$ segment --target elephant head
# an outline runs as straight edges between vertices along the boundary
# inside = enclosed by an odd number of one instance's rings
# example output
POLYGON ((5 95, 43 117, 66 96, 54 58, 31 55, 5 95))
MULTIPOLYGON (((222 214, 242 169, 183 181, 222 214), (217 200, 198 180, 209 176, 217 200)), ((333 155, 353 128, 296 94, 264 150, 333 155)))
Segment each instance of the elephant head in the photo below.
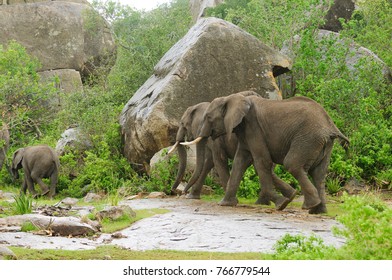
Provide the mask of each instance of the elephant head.
MULTIPOLYGON (((210 137, 214 140, 224 135, 226 136, 229 143, 232 136, 232 133, 241 122, 243 118, 248 112, 252 104, 244 97, 249 96, 259 96, 258 94, 252 91, 245 91, 239 93, 233 94, 229 96, 216 98, 210 104, 204 114, 201 126, 197 134, 198 136, 194 141, 188 142, 182 142, 181 144, 186 145, 197 144, 197 160, 195 174, 200 174, 204 163, 205 158, 204 158, 208 137, 210 137)), ((186 187, 184 191, 189 190, 186 187)))
POLYGON ((204 113, 210 102, 203 102, 190 107, 189 107, 184 113, 180 121, 180 124, 177 133, 176 138, 176 142, 173 146, 168 153, 171 153, 177 148, 179 159, 179 167, 176 179, 171 189, 173 193, 180 183, 185 173, 187 158, 186 148, 182 145, 178 145, 181 141, 190 140, 194 139, 199 129, 202 119, 204 113))
POLYGON ((22 168, 22 163, 24 152, 24 148, 20 148, 14 152, 12 162, 11 171, 15 179, 17 179, 19 178, 19 174, 18 170, 22 168))

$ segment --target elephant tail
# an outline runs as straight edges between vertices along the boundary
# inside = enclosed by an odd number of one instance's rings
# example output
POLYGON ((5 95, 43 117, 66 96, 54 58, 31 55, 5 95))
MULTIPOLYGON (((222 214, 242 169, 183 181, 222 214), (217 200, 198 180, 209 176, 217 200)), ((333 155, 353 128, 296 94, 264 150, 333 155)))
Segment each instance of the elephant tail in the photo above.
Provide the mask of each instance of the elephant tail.
POLYGON ((340 144, 345 150, 347 153, 350 143, 349 139, 342 133, 339 130, 333 134, 331 138, 334 139, 338 138, 338 140, 340 144))

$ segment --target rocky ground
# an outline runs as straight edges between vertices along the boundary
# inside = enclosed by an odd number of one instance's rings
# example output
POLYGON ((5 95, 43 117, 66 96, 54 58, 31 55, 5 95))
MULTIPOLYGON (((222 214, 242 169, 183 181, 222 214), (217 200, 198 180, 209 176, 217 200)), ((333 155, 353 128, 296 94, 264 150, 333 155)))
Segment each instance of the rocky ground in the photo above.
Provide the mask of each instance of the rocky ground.
MULTIPOLYGON (((344 240, 336 237, 331 233, 331 228, 339 225, 333 218, 317 215, 310 215, 305 211, 289 207, 282 211, 276 211, 270 208, 255 206, 220 207, 214 202, 210 202, 177 198, 158 198, 154 199, 138 199, 121 201, 121 205, 130 206, 133 210, 142 209, 163 208, 171 210, 167 213, 158 215, 138 221, 128 228, 119 232, 114 236, 110 234, 97 234, 95 238, 60 236, 51 236, 43 234, 21 232, 19 227, 0 219, 0 246, 20 246, 37 249, 61 249, 72 250, 93 249, 101 245, 110 244, 133 250, 146 250, 155 249, 170 250, 232 252, 272 252, 274 243, 286 233, 307 235, 314 234, 321 237, 326 243, 336 246, 343 244, 344 240)), ((79 206, 78 211, 87 211, 90 209, 82 209, 79 206)))

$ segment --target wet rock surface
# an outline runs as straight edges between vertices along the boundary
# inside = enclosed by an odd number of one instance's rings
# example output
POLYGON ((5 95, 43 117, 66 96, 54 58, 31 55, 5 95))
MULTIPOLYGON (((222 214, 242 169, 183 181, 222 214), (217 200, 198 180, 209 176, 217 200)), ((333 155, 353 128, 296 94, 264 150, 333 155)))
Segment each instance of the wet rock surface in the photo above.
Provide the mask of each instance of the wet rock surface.
POLYGON ((143 209, 164 208, 170 210, 170 212, 141 220, 135 223, 130 227, 114 234, 102 234, 95 238, 79 237, 70 238, 58 236, 42 236, 31 233, 0 229, 0 243, 9 246, 20 246, 37 249, 61 249, 70 250, 93 249, 101 245, 109 244, 132 250, 149 250, 153 249, 195 251, 236 252, 272 252, 274 244, 286 233, 307 235, 314 234, 321 237, 328 245, 341 246, 345 240, 335 237, 331 232, 331 227, 340 225, 333 219, 328 217, 308 214, 304 211, 288 207, 285 211, 276 211, 269 208, 253 206, 222 207, 213 202, 209 202, 176 198, 165 198, 163 199, 142 199, 123 201, 121 205, 127 205, 136 210, 143 209))

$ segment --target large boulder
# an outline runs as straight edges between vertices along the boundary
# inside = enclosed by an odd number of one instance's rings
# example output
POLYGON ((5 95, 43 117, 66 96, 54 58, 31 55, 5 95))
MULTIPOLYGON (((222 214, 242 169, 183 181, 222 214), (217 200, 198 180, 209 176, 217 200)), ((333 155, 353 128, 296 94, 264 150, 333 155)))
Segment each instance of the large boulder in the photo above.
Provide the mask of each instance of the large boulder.
POLYGON ((281 95, 275 80, 275 76, 289 71, 291 64, 290 59, 262 43, 258 39, 234 25, 223 20, 212 18, 205 18, 198 21, 183 38, 172 47, 162 58, 154 68, 154 73, 134 95, 124 107, 120 117, 120 121, 124 147, 124 154, 130 162, 143 168, 157 151, 174 143, 179 121, 185 109, 200 102, 211 101, 217 97, 228 95, 240 91, 252 89, 264 97, 274 99, 280 99, 281 95))
POLYGON ((78 92, 83 91, 83 86, 81 77, 80 72, 73 69, 58 69, 56 70, 50 70, 38 72, 39 75, 42 82, 47 83, 45 82, 50 82, 54 83, 59 92, 68 93, 78 92))
POLYGON ((86 0, 58 1, 14 0, 7 0, 5 5, 0 5, 0 44, 6 45, 9 40, 15 40, 24 46, 29 54, 38 58, 42 65, 41 71, 56 69, 73 69, 87 75, 94 73, 95 67, 108 56, 113 55, 115 51, 114 39, 105 20, 97 14, 86 0))
POLYGON ((353 0, 334 0, 333 4, 332 5, 329 9, 325 17, 325 23, 319 28, 327 30, 331 31, 338 32, 343 29, 341 22, 342 19, 345 23, 346 22, 351 19, 351 17, 355 9, 355 1, 353 0))

